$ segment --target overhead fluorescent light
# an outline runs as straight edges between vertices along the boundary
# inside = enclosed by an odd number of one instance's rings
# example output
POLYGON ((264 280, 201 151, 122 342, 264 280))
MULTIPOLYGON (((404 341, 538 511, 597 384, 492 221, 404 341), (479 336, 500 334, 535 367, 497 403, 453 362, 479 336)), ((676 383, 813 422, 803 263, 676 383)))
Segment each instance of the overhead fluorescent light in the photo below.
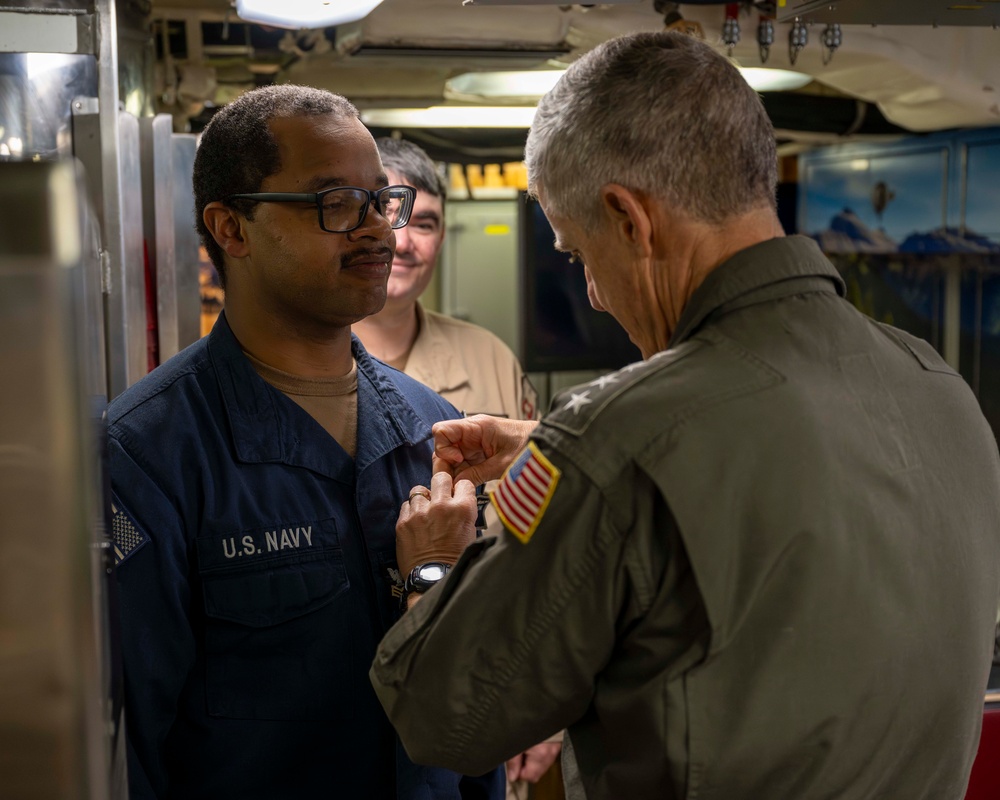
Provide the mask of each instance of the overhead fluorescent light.
MULTIPOLYGON (((540 98, 554 87, 565 70, 549 70, 467 72, 447 80, 445 87, 445 96, 450 99, 473 98, 540 98)), ((737 66, 741 73, 755 91, 777 91, 798 89, 812 81, 812 77, 807 74, 789 70, 762 68, 745 68, 737 66)))
POLYGON ((463 73, 448 80, 445 86, 445 96, 512 97, 540 98, 553 88, 565 69, 547 70, 474 72, 463 73))
POLYGON ((813 80, 812 76, 804 73, 789 70, 765 68, 753 68, 737 67, 744 78, 755 91, 763 92, 770 91, 787 91, 801 88, 813 80))
MULTIPOLYGON (((370 109, 360 112, 364 124, 378 127, 425 128, 463 127, 470 128, 530 128, 536 109, 532 106, 435 106, 427 108, 400 108, 370 109)), ((550 90, 563 74, 565 70, 536 70, 462 73, 446 83, 446 97, 534 98, 540 97, 550 90)), ((755 91, 776 91, 800 88, 812 81, 811 75, 788 70, 739 67, 741 73, 755 91)))
POLYGON ((357 21, 365 17, 383 1, 379 0, 237 0, 236 6, 238 16, 245 21, 291 29, 332 27, 357 21))
POLYGON ((530 128, 536 109, 532 106, 433 106, 428 108, 394 108, 365 110, 361 112, 361 119, 366 125, 379 127, 424 128, 462 127, 469 128, 530 128))

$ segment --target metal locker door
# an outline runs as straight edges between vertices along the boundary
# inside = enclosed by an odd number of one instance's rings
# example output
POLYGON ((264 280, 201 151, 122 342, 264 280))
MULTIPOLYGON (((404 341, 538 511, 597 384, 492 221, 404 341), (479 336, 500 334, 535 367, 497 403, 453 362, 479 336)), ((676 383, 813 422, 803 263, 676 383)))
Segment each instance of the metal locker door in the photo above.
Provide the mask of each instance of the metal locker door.
POLYGON ((93 315, 93 281, 83 280, 88 226, 81 224, 77 171, 73 162, 43 163, 0 163, 0 374, 4 382, 0 432, 0 785, 4 797, 108 799, 111 795, 111 716, 108 686, 110 645, 106 588, 108 559, 100 485, 99 427, 100 377, 86 374, 100 368, 101 361, 86 350, 101 340, 83 328, 101 323, 93 315))

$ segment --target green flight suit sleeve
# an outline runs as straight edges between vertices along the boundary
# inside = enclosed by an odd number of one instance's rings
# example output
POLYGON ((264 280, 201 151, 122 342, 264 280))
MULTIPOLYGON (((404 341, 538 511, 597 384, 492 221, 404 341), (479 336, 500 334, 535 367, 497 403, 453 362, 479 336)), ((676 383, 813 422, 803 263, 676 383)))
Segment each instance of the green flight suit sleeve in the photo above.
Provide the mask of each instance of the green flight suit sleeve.
POLYGON ((596 486, 577 466, 536 439, 536 444, 561 473, 552 497, 535 531, 526 545, 505 530, 498 538, 487 537, 472 544, 446 579, 403 616, 382 642, 371 672, 372 683, 412 759, 477 775, 582 718, 592 701, 595 680, 611 657, 622 627, 641 617, 663 588, 666 549, 649 543, 670 538, 652 536, 665 508, 644 476, 629 470, 605 489, 596 486))

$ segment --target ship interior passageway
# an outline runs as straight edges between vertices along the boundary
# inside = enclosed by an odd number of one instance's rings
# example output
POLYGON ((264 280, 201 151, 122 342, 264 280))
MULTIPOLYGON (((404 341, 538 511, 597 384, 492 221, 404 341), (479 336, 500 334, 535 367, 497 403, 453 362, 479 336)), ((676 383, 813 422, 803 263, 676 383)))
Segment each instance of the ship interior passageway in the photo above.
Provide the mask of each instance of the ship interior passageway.
MULTIPOLYGON (((810 237, 837 268, 849 301, 867 316, 924 339, 967 384, 995 436, 1000 436, 1000 24, 1000 3, 933 0, 745 0, 741 2, 626 0, 581 4, 547 0, 370 0, 366 3, 270 2, 253 0, 18 0, 0 8, 0 376, 6 385, 0 431, 0 796, 126 800, 130 784, 117 566, 149 537, 114 505, 108 458, 108 404, 225 322, 225 283, 197 231, 192 177, 201 136, 216 114, 253 88, 298 84, 338 93, 351 102, 372 137, 413 143, 427 153, 443 189, 432 235, 440 235, 420 298, 421 312, 488 330, 524 371, 516 402, 525 418, 542 417, 554 396, 642 361, 642 353, 611 315, 594 309, 583 269, 554 247, 555 232, 528 184, 524 146, 538 101, 579 58, 618 35, 669 30, 694 35, 730 60, 757 92, 774 129, 778 162, 777 211, 786 234, 810 237)), ((1000 798, 1000 608, 996 650, 984 691, 982 736, 966 799, 1000 798)), ((329 580, 375 587, 396 569, 374 548, 365 551, 372 573, 323 572, 339 550, 335 532, 322 561, 302 569, 302 614, 324 606, 329 580)), ((557 760, 540 781, 507 786, 507 800, 554 800, 572 789, 557 760)), ((229 624, 243 618, 217 580, 218 618, 229 624)), ((258 616, 246 623, 247 637, 279 636, 282 628, 258 616)), ((250 718, 284 719, 277 700, 242 708, 250 718)), ((721 153, 734 144, 721 138, 690 145, 721 153)), ((395 610, 368 610, 386 629, 395 610)), ((397 240, 414 235, 420 210, 397 240)))

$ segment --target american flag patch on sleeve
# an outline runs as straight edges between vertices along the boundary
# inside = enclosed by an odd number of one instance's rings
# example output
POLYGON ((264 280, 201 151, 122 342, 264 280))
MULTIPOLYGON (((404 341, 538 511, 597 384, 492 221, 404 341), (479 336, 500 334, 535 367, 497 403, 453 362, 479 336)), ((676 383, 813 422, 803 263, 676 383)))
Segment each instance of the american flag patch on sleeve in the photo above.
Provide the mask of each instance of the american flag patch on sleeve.
POLYGON ((149 541, 149 537, 141 530, 132 518, 124 509, 117 498, 112 499, 112 541, 114 553, 114 562, 116 567, 149 541))
POLYGON ((535 531, 555 491, 561 472, 541 452, 533 441, 528 446, 508 469, 491 498, 500 518, 511 533, 526 545, 535 531))

